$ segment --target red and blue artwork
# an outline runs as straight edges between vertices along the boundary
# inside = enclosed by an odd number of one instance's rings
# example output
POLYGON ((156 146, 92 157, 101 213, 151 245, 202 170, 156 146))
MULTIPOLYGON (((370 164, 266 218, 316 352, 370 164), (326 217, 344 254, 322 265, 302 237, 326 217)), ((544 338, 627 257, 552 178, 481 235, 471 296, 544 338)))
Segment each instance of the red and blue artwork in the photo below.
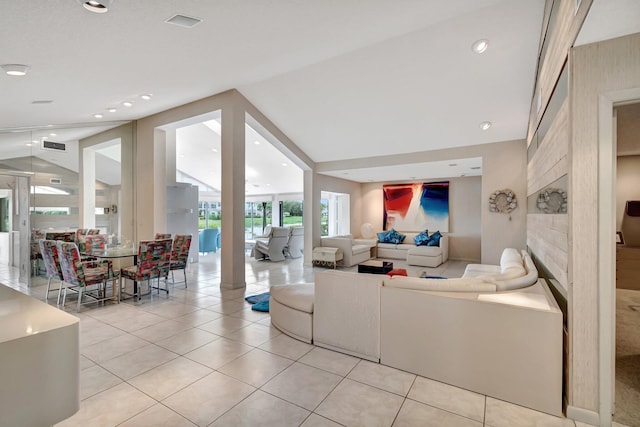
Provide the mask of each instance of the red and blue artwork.
POLYGON ((449 181, 442 182, 395 184, 383 185, 384 211, 383 225, 385 230, 395 229, 401 231, 413 231, 417 232, 426 230, 448 232, 449 228, 449 181))

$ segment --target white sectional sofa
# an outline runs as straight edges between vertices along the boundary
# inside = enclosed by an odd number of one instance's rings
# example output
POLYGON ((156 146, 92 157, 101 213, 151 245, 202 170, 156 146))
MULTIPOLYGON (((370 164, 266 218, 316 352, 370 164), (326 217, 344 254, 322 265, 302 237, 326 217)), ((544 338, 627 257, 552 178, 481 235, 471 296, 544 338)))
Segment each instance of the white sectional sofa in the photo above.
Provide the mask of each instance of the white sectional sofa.
POLYGON ((448 236, 444 235, 440 238, 439 246, 416 246, 413 239, 420 233, 410 232, 400 232, 406 236, 404 240, 401 244, 385 243, 377 242, 377 257, 382 258, 406 260, 409 265, 416 265, 428 267, 436 267, 448 260, 448 250, 449 242, 448 236))
POLYGON ((537 279, 537 272, 528 254, 511 249, 504 252, 502 266, 470 266, 464 277, 455 279, 427 279, 336 271, 316 272, 313 317, 313 341, 316 345, 349 354, 555 415, 562 415, 562 314, 546 285, 537 279), (521 270, 516 272, 514 252, 520 258, 521 270))

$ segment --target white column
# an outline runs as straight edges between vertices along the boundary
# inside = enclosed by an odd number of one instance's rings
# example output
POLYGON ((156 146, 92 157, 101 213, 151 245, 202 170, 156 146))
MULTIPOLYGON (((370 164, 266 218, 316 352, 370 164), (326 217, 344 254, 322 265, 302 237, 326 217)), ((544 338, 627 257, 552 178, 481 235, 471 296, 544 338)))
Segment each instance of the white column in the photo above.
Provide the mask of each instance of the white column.
POLYGON ((320 202, 321 198, 321 193, 319 188, 314 179, 315 173, 311 170, 303 170, 304 187, 303 224, 305 230, 304 241, 304 264, 311 264, 312 260, 312 253, 314 247, 320 246, 321 228, 321 206, 320 202))
POLYGON ((245 185, 245 110, 236 102, 232 102, 230 105, 223 107, 221 123, 221 171, 222 191, 221 200, 222 218, 221 241, 221 288, 241 288, 245 286, 244 219, 245 185))
POLYGON ((95 203, 96 197, 95 180, 95 150, 91 148, 82 148, 80 174, 82 185, 82 191, 79 198, 81 200, 80 217, 80 228, 95 228, 95 203))

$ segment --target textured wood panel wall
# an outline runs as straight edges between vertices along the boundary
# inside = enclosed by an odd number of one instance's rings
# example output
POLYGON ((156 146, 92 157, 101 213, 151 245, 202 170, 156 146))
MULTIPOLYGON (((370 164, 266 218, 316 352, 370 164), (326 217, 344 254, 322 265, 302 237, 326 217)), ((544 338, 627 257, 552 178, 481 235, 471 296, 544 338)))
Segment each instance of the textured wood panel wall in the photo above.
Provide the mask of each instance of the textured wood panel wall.
POLYGON ((568 98, 563 104, 555 118, 544 139, 538 148, 528 165, 527 195, 529 196, 549 185, 568 172, 568 166, 567 159, 569 143, 568 98))
POLYGON ((568 216, 565 214, 529 214, 527 217, 527 244, 537 257, 564 288, 568 290, 568 216))

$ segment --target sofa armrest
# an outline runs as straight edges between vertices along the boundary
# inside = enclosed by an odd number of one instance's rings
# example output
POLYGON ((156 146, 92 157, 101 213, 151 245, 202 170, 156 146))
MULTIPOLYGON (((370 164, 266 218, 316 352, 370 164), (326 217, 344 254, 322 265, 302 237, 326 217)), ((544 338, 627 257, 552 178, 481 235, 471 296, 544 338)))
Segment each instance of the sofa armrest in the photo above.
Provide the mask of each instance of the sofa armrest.
POLYGON ((444 235, 440 238, 439 245, 442 251, 442 261, 443 263, 447 261, 448 259, 449 243, 448 239, 449 240, 448 236, 444 235))
POLYGON ((345 266, 349 266, 353 265, 352 260, 352 251, 353 241, 351 238, 343 237, 321 237, 321 246, 326 247, 332 247, 341 249, 343 253, 343 263, 345 266))

